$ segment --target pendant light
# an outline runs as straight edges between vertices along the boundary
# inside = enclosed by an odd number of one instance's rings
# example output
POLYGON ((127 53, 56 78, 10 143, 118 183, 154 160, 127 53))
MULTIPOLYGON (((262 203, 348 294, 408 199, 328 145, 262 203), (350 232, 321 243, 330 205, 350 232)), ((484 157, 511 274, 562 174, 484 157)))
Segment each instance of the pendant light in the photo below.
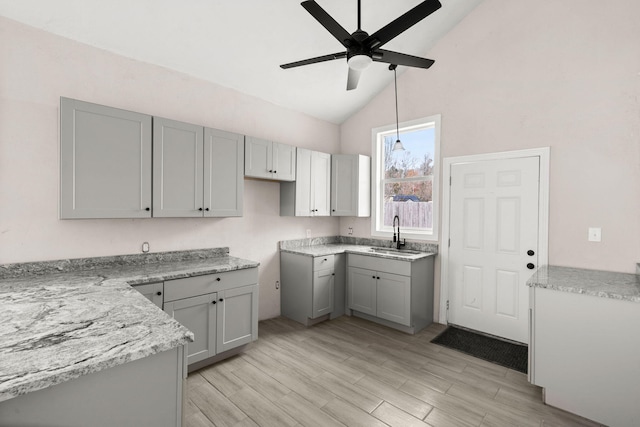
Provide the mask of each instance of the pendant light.
POLYGON ((394 70, 394 77, 395 99, 396 123, 397 139, 393 146, 392 151, 404 151, 405 149, 402 144, 399 137, 398 103, 397 94, 397 76, 396 69, 398 65, 394 64, 389 65, 389 70, 394 70))

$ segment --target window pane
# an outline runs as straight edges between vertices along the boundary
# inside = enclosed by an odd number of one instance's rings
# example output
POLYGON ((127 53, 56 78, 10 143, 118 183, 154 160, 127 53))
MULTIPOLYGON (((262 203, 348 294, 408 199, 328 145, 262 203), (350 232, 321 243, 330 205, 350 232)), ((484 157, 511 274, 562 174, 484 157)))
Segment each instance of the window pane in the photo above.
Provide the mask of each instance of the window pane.
POLYGON ((434 163, 435 129, 432 127, 424 129, 420 129, 409 131, 404 131, 400 133, 400 139, 405 150, 393 151, 393 147, 397 139, 397 135, 388 135, 384 137, 384 156, 385 178, 400 178, 432 175, 434 163))
POLYGON ((392 226, 394 216, 398 215, 400 219, 400 226, 404 228, 422 228, 431 229, 433 225, 432 180, 427 181, 384 183, 384 198, 383 209, 384 213, 383 226, 392 226))

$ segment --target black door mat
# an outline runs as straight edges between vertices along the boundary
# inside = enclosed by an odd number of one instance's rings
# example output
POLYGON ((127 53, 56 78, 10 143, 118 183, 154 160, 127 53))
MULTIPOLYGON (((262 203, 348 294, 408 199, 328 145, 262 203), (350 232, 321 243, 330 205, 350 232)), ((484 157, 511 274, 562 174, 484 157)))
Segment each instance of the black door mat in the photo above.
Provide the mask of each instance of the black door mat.
POLYGON ((448 326, 443 332, 434 338, 431 342, 437 344, 456 350, 481 359, 527 374, 528 366, 528 346, 523 344, 518 344, 505 341, 478 333, 452 326, 448 326))

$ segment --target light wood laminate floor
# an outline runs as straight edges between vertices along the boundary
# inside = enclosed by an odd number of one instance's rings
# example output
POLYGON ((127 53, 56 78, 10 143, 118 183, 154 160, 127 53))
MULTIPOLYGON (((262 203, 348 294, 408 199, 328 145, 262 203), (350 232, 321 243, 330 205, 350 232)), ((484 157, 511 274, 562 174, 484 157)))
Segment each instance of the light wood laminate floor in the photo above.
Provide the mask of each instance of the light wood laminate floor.
POLYGON ((307 328, 283 317, 259 322, 259 338, 242 354, 190 374, 188 378, 188 400, 186 406, 186 426, 345 426, 496 426, 594 426, 598 424, 543 404, 540 388, 529 384, 524 374, 430 343, 431 339, 445 328, 435 323, 416 335, 410 335, 354 317, 343 317, 307 328))

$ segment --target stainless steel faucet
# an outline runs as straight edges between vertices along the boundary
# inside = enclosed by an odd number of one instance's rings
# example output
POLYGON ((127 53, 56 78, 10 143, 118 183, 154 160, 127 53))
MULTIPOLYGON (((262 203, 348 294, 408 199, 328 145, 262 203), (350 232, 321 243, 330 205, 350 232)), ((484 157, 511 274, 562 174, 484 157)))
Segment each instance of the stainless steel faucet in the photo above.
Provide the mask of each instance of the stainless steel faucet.
POLYGON ((401 242, 400 237, 400 220, 398 215, 395 215, 393 221, 394 234, 393 235, 393 242, 396 243, 397 241, 396 247, 398 250, 406 244, 406 240, 405 238, 403 242, 401 242), (396 219, 397 221, 397 239, 396 236, 396 219))

